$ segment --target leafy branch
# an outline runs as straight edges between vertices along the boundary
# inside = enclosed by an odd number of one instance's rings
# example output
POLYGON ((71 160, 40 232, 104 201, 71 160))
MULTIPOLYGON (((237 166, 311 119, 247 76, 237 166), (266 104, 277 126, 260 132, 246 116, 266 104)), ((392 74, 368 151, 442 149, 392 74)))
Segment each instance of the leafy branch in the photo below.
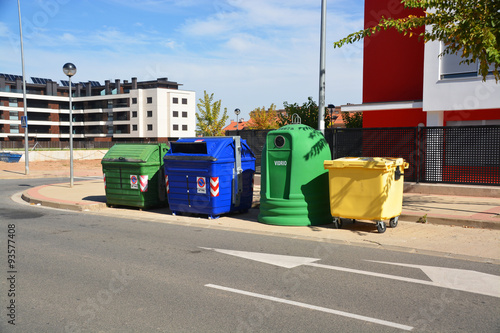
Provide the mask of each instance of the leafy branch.
POLYGON ((446 47, 439 57, 448 54, 456 54, 462 57, 461 65, 479 62, 479 72, 485 82, 487 76, 491 71, 497 83, 500 79, 499 69, 500 63, 500 1, 496 0, 401 0, 402 4, 407 8, 418 8, 423 10, 423 15, 418 16, 412 15, 402 18, 388 18, 382 17, 376 25, 351 34, 333 44, 335 48, 339 48, 347 44, 351 44, 383 30, 393 29, 406 36, 412 37, 416 35, 425 42, 434 41, 442 41, 446 47), (417 31, 420 27, 426 27, 426 29, 417 31))

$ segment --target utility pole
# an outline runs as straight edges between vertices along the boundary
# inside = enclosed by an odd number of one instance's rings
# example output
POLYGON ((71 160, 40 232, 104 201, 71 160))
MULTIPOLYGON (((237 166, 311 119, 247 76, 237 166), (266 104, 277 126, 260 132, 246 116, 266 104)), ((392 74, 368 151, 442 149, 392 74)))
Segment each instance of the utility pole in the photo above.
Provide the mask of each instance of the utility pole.
POLYGON ((318 123, 318 128, 324 135, 325 129, 324 115, 325 103, 325 68, 326 46, 326 0, 321 0, 321 24, 320 47, 320 59, 319 82, 318 123))
POLYGON ((21 10, 20 5, 20 0, 18 0, 19 25, 20 31, 20 40, 21 52, 22 70, 23 92, 23 96, 24 120, 25 125, 24 129, 25 137, 24 141, 25 149, 25 175, 29 175, 29 147, 28 126, 27 109, 26 86, 26 81, 24 61, 23 39, 22 32, 21 10))

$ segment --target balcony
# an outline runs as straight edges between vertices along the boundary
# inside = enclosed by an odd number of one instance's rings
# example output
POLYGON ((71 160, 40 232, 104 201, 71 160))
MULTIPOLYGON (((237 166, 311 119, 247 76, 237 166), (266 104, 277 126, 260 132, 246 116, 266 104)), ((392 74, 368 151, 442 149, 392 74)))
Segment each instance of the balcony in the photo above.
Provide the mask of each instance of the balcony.
POLYGON ((130 134, 130 125, 116 125, 114 126, 113 127, 113 133, 114 135, 119 134, 130 134))
POLYGON ((116 121, 129 121, 130 119, 130 112, 126 111, 127 112, 115 112, 113 115, 113 120, 116 121))

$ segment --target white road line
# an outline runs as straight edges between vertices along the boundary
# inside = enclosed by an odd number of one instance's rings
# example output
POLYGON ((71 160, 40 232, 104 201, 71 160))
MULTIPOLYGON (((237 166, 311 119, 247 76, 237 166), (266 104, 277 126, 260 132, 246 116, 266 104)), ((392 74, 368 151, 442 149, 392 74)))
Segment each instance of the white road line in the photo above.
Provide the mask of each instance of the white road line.
POLYGON ((411 331, 413 327, 392 322, 374 318, 364 316, 341 311, 308 304, 275 297, 232 288, 211 284, 207 284, 204 286, 211 288, 258 298, 300 307, 346 317, 373 323, 390 327, 397 328, 402 330, 411 331))
POLYGON ((304 265, 315 267, 352 273, 365 275, 383 278, 396 280, 427 285, 434 286, 440 286, 433 281, 429 281, 417 279, 398 276, 379 273, 348 268, 335 266, 326 265, 315 263, 308 263, 304 265))

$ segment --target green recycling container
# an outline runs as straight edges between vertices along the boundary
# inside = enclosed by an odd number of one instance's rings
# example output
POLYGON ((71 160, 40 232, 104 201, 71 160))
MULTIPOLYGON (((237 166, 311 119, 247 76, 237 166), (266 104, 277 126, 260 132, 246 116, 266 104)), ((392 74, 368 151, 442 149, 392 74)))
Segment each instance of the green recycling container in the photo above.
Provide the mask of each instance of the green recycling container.
POLYGON ((107 206, 127 206, 143 208, 167 205, 166 188, 163 164, 163 157, 169 149, 168 144, 163 143, 159 144, 117 144, 110 148, 101 161, 103 172, 107 206))
POLYGON ((268 133, 262 154, 261 165, 261 187, 260 210, 257 221, 268 224, 292 226, 300 226, 319 225, 332 223, 329 207, 329 200, 328 173, 323 166, 324 160, 332 159, 329 146, 321 132, 303 124, 290 124, 268 133))

